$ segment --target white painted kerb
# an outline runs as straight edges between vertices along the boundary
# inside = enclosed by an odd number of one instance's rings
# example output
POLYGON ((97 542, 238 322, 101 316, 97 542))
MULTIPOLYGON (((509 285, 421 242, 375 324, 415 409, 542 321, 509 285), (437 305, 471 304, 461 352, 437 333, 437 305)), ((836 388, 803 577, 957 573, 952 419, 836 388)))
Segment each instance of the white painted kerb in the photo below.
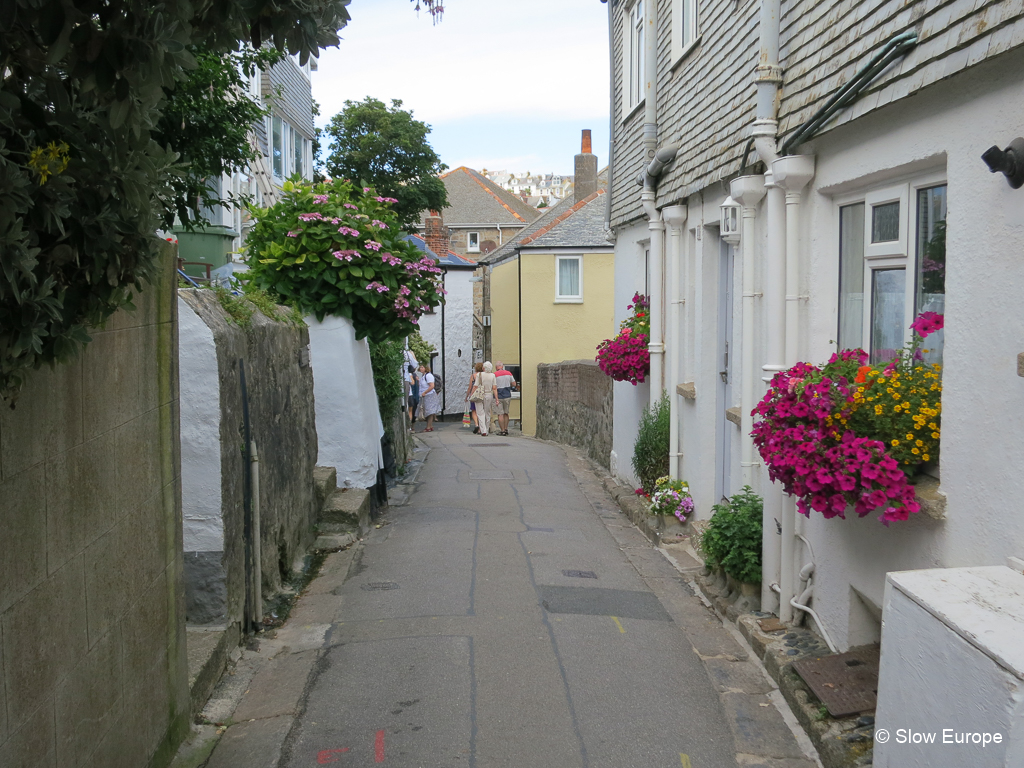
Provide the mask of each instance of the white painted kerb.
POLYGON ((367 488, 375 484, 377 470, 382 464, 380 457, 380 439, 383 434, 373 379, 368 342, 364 339, 356 341, 353 324, 345 318, 329 317, 320 323, 312 316, 304 319, 309 327, 310 355, 314 381, 315 410, 318 445, 317 465, 336 467, 338 487, 367 488))
POLYGON ((220 389, 216 348, 212 331, 187 303, 178 298, 179 349, 180 426, 183 523, 183 551, 188 552, 218 552, 224 550, 222 502, 220 424, 220 389))
POLYGON ((1024 576, 1002 566, 891 572, 886 579, 874 753, 875 768, 992 768, 1024 765, 1024 576), (975 744, 942 743, 945 736, 966 733, 1001 734, 1001 743, 975 744), (934 735, 935 743, 907 743, 908 732, 934 735), (886 729, 889 739, 882 744, 878 729, 886 729))

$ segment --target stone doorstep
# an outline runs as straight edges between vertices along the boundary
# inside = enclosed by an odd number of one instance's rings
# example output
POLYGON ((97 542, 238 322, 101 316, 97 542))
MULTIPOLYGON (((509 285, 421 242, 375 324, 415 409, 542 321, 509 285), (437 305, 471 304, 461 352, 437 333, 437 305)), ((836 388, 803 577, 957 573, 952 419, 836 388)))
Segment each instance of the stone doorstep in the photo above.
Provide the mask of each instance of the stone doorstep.
POLYGON ((337 473, 336 468, 327 466, 315 466, 313 472, 313 476, 315 495, 318 512, 322 510, 328 498, 337 489, 337 473))
POLYGON ((710 604, 722 618, 733 622, 776 684, 791 710, 817 751, 824 768, 866 768, 872 765, 873 729, 874 720, 871 714, 837 719, 821 712, 822 704, 791 666, 794 661, 809 657, 818 657, 831 653, 825 642, 810 630, 797 627, 768 632, 762 630, 758 621, 776 617, 772 614, 756 611, 750 613, 738 611, 734 607, 737 595, 728 591, 713 574, 697 574, 695 584, 710 604))
POLYGON ((350 488, 352 489, 338 489, 329 495, 319 517, 319 523, 339 524, 364 533, 369 530, 371 509, 370 489, 350 488))
POLYGON ((195 714, 202 710, 227 667, 229 654, 239 644, 239 629, 236 623, 224 627, 215 628, 199 627, 186 627, 186 644, 188 661, 191 710, 195 714))

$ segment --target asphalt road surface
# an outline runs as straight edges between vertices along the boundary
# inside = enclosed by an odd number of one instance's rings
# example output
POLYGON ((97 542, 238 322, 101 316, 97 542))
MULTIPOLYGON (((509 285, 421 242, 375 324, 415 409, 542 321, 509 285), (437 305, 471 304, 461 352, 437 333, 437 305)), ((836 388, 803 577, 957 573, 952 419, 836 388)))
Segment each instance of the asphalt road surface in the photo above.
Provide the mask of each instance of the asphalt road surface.
POLYGON ((389 509, 382 528, 372 531, 346 581, 335 590, 339 606, 305 693, 303 708, 284 745, 282 765, 299 768, 321 765, 353 766, 519 768, 724 768, 736 765, 736 746, 716 691, 684 627, 673 620, 634 557, 664 559, 613 507, 597 508, 583 492, 560 447, 515 437, 477 436, 455 425, 441 425, 424 439, 432 448, 407 505, 389 509))

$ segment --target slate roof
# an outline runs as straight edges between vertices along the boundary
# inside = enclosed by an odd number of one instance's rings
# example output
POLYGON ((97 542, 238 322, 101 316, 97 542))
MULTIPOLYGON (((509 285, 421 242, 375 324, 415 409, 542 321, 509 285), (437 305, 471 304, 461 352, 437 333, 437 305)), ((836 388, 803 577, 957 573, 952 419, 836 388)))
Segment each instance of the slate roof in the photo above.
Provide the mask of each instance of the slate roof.
MULTIPOLYGON (((445 225, 457 227, 463 224, 482 224, 495 223, 503 225, 525 225, 540 217, 540 212, 472 169, 460 167, 446 173, 441 177, 446 186, 449 205, 441 212, 445 225)), ((421 213, 421 226, 423 226, 428 211, 421 213)))
POLYGON ((443 266, 474 269, 477 267, 477 262, 468 257, 462 256, 450 250, 447 253, 443 258, 439 258, 437 253, 428 247, 424 239, 416 235, 411 234, 406 236, 402 239, 413 243, 420 250, 443 266))
POLYGON ((549 209, 542 217, 523 229, 513 238, 494 251, 480 259, 480 263, 494 265, 515 257, 523 249, 571 247, 586 248, 609 248, 613 245, 604 226, 606 209, 604 186, 578 204, 572 197, 568 197, 549 209))

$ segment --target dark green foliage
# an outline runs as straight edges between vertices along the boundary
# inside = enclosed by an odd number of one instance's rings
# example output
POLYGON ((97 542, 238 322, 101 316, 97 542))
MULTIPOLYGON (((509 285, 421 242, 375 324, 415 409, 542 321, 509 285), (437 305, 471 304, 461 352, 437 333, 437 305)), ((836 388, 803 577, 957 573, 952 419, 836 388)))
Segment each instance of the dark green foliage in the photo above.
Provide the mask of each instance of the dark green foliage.
POLYGON ((326 131, 331 143, 331 150, 325 164, 326 176, 359 182, 375 187, 381 195, 396 198, 395 209, 402 227, 406 228, 418 221, 422 212, 429 209, 441 211, 447 204, 446 188, 438 175, 447 168, 427 141, 430 126, 414 119, 412 113, 401 109, 401 100, 393 100, 390 108, 382 101, 368 97, 362 102, 346 101, 344 110, 332 118, 326 131))
POLYGON ((417 328, 418 318, 428 309, 444 302, 440 284, 441 269, 402 235, 391 207, 393 199, 380 196, 371 188, 361 189, 341 180, 317 185, 296 178, 285 183, 281 199, 269 209, 250 209, 256 222, 247 240, 249 285, 271 293, 283 302, 321 320, 328 315, 344 317, 352 321, 357 337, 374 340, 403 339, 417 328))
POLYGON ((338 44, 337 31, 348 22, 347 0, 281 0, 273 4, 226 0, 185 3, 163 0, 7 0, 0 19, 0 395, 13 400, 27 370, 71 358, 88 339, 87 328, 101 323, 130 299, 156 271, 156 230, 177 207, 175 181, 189 173, 175 153, 186 151, 186 141, 162 143, 158 139, 167 97, 198 65, 193 50, 215 55, 238 50, 242 41, 259 48, 266 43, 306 59, 319 48, 338 44))
POLYGON ((437 352, 435 346, 423 339, 420 333, 417 331, 410 334, 408 338, 408 342, 409 348, 418 362, 430 366, 431 364, 431 353, 437 352))
POLYGON ((763 500, 747 485, 741 491, 731 497, 728 504, 715 505, 713 516, 702 536, 700 547, 709 564, 721 566, 727 573, 742 582, 757 583, 761 582, 763 500))
POLYGON ((371 341, 369 345, 371 362, 375 387, 377 393, 379 410, 385 425, 389 425, 393 417, 396 403, 402 398, 404 391, 402 368, 404 361, 404 343, 400 340, 386 340, 378 342, 371 341))
POLYGON ((669 474, 670 426, 670 405, 668 396, 666 393, 654 406, 646 408, 641 418, 635 443, 632 465, 640 481, 641 487, 649 496, 654 492, 657 479, 669 474))

